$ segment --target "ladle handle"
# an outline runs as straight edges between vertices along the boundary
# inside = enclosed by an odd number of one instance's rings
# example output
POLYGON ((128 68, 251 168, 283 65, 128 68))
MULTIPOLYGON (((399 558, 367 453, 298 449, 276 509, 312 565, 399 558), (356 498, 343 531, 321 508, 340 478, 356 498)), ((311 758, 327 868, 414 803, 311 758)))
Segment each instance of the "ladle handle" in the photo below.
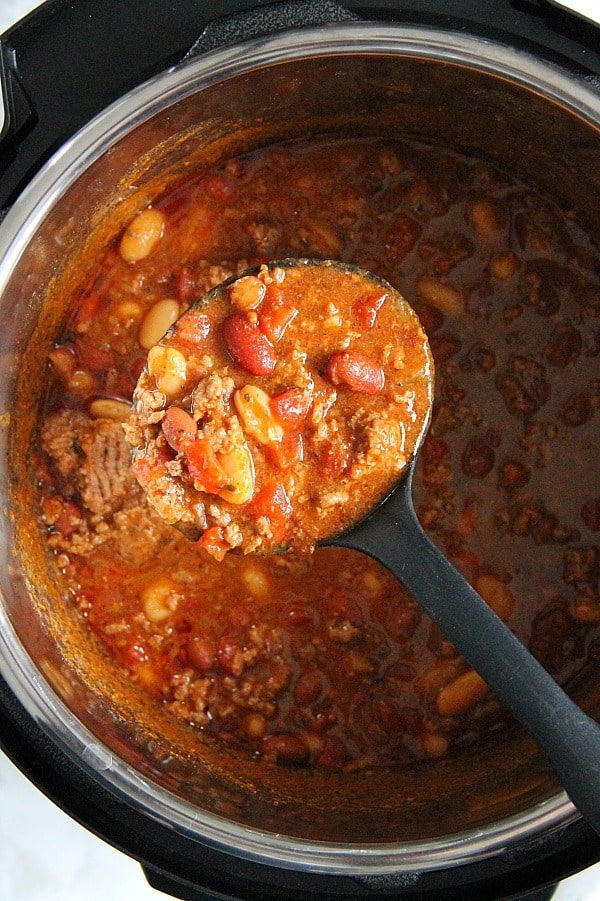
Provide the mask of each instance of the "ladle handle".
POLYGON ((512 712, 541 747, 573 803, 596 832, 600 835, 600 727, 576 705, 429 539, 419 523, 412 503, 410 477, 388 499, 371 519, 364 521, 337 543, 364 551, 385 565, 398 579, 499 698, 512 712))

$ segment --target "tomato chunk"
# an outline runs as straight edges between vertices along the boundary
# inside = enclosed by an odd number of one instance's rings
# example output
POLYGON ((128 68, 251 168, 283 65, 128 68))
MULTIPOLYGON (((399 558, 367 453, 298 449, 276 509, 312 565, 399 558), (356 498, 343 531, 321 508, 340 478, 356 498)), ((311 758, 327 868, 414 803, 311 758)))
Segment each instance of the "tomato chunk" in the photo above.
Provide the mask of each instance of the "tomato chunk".
POLYGON ((223 527, 219 526, 214 526, 205 530, 202 535, 197 541, 197 545, 206 551, 207 553, 218 561, 222 561, 227 553, 230 549, 230 544, 225 540, 223 527))
POLYGON ((174 333, 176 334, 178 345, 185 345, 192 351, 203 345, 210 332, 210 323, 208 318, 205 314, 198 311, 190 310, 178 320, 174 327, 174 333))
POLYGON ((269 521, 275 541, 282 541, 286 534, 293 511, 292 505, 283 486, 280 482, 271 481, 264 485, 256 495, 252 503, 254 512, 258 515, 266 516, 269 521))
POLYGON ((382 393, 385 383, 385 375, 381 367, 370 357, 357 351, 350 350, 333 354, 327 366, 326 375, 330 382, 335 385, 344 385, 356 392, 372 395, 382 393))
POLYGON ((270 286, 260 311, 259 324, 260 329, 273 345, 280 341, 288 327, 298 314, 298 309, 284 300, 280 291, 270 286))
POLYGON ((263 332, 244 314, 235 313, 226 318, 222 326, 222 336, 227 350, 234 361, 249 374, 257 376, 265 376, 271 374, 275 368, 277 362, 277 358, 274 347, 263 332))
POLYGON ((184 454, 189 474, 193 480, 196 487, 209 493, 214 493, 223 488, 229 481, 227 475, 219 463, 214 451, 207 440, 198 438, 185 447, 184 454))
POLYGON ((153 482, 167 473, 166 464, 168 460, 172 459, 172 455, 166 448, 158 452, 156 456, 151 457, 138 455, 132 462, 132 471, 140 486, 145 489, 152 486, 153 482))
POLYGON ((297 463, 302 462, 304 455, 304 445, 302 435, 299 431, 295 430, 290 432, 285 433, 281 440, 268 446, 267 453, 269 457, 279 469, 284 470, 289 469, 297 463))
POLYGON ((284 425, 297 428, 301 426, 305 419, 311 406, 312 400, 311 392, 307 389, 294 387, 287 390, 271 398, 270 404, 272 412, 279 421, 284 425))
POLYGON ((387 293, 383 292, 379 294, 368 294, 356 301, 353 306, 353 313, 357 318, 362 327, 370 329, 374 327, 379 309, 381 308, 387 297, 387 293))

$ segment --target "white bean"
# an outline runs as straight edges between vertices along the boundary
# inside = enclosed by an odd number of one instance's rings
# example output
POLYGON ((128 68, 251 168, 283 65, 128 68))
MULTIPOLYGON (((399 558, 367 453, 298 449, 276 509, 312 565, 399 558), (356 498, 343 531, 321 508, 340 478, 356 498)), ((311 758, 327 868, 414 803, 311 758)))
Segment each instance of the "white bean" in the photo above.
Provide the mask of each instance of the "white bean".
POLYGON ((142 348, 148 350, 159 342, 169 328, 180 316, 180 306, 178 301, 174 299, 163 299, 156 302, 146 314, 141 324, 138 337, 139 342, 142 348))
POLYGON ((151 208, 138 213, 128 225, 121 239, 120 246, 120 253, 123 259, 131 263, 138 262, 148 256, 162 238, 164 231, 165 220, 163 214, 159 211, 151 208))

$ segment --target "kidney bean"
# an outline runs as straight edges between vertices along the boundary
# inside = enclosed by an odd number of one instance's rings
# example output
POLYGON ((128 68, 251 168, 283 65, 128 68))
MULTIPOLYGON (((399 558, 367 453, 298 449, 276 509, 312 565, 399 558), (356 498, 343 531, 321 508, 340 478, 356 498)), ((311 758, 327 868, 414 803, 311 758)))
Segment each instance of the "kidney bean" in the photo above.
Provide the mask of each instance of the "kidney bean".
POLYGON ((516 489, 522 487, 529 481, 531 474, 529 467, 520 461, 510 460, 506 460, 501 465, 499 473, 499 482, 502 488, 516 489))
POLYGON ((179 319, 174 327, 174 333, 177 337, 177 341, 178 345, 187 345, 191 350, 195 350, 204 343, 210 332, 210 324, 209 320, 205 314, 198 311, 190 310, 183 317, 179 319))
POLYGON ((315 762, 318 767, 331 770, 341 770, 347 759, 346 751, 343 744, 340 739, 334 736, 329 736, 324 739, 323 747, 318 755, 315 762))
POLYGON ((551 317, 559 311, 561 302, 557 286, 558 282, 555 277, 555 272, 551 266, 545 266, 542 260, 526 272, 524 280, 527 292, 527 299, 529 303, 541 316, 551 317))
POLYGON ((183 266, 178 274, 176 286, 176 293, 179 300, 186 304, 191 302, 196 292, 196 281, 192 271, 188 266, 183 266))
POLYGON ((448 457, 450 452, 446 442, 438 438, 430 432, 426 436, 422 447, 421 456, 424 462, 437 464, 448 457))
POLYGON ((311 717, 308 724, 312 732, 320 733, 324 732, 336 724, 337 720, 336 713, 332 710, 326 710, 318 713, 311 717))
POLYGON ((593 531, 600 531, 600 496, 587 499, 582 508, 581 516, 585 525, 593 531))
POLYGON ((353 391, 370 395, 382 393, 385 383, 385 375, 381 367, 370 357, 357 351, 351 350, 333 354, 329 360, 326 371, 327 378, 333 385, 345 385, 353 391))
POLYGON ((216 655, 216 649, 212 639, 204 636, 198 637, 198 636, 191 639, 188 645, 188 655, 189 663, 195 668, 201 672, 206 672, 214 668, 217 662, 216 655))
POLYGON ((186 445, 196 437, 197 433, 197 426, 196 422, 191 415, 181 408, 173 406, 168 408, 162 421, 162 430, 166 440, 170 447, 177 451, 183 450, 186 445))
POLYGON ((329 616, 333 618, 337 618, 349 620, 354 626, 360 626, 364 621, 364 616, 360 606, 350 595, 334 585, 323 599, 323 604, 329 616))
POLYGON ((88 370, 94 373, 104 373, 115 365, 115 357, 113 352, 97 346, 87 335, 77 337, 75 344, 75 348, 80 368, 88 370))
POLYGON ((429 337, 441 328, 445 319, 444 313, 437 307, 429 304, 424 303, 419 305, 418 314, 421 325, 429 337))
POLYGON ((402 212, 398 212, 390 224, 382 233, 382 241, 387 255, 395 261, 401 261, 413 250, 422 233, 422 226, 417 220, 402 212))
POLYGON ((489 372, 496 366, 496 358, 494 352, 490 349, 478 344, 474 344, 468 351, 460 362, 460 369, 467 372, 474 370, 480 370, 484 372, 489 372))
POLYGON ((568 426, 573 427, 581 426, 591 419, 594 413, 594 407, 590 396, 586 393, 573 394, 567 401, 560 413, 560 417, 563 423, 568 426))
POLYGON ((276 762, 299 765, 307 763, 309 758, 309 750, 306 742, 302 735, 289 733, 278 733, 264 737, 262 744, 263 756, 276 762))
POLYGON ((72 377, 77 365, 75 354, 72 349, 66 346, 58 346, 48 353, 48 358, 53 370, 63 383, 67 384, 72 377))
POLYGON ((552 333, 546 355, 551 364, 557 367, 562 368, 575 361, 580 355, 582 348, 582 339, 578 330, 568 323, 563 323, 556 326, 552 333))
POLYGON ((323 678, 321 673, 317 670, 310 670, 303 673, 298 677, 294 690, 294 697, 295 703, 302 707, 310 704, 317 700, 323 689, 323 678))
POLYGON ((53 528, 64 537, 68 538, 75 532, 82 521, 82 514, 78 506, 71 501, 65 500, 62 503, 62 507, 58 516, 53 523, 53 528))
POLYGON ((449 359, 457 353, 461 348, 461 343, 459 339, 450 334, 437 334, 432 337, 430 341, 430 346, 435 362, 439 364, 449 359))
POLYGON ((578 585, 582 583, 593 584, 597 581, 599 569, 599 552, 597 546, 587 546, 583 547, 576 547, 566 548, 563 553, 563 578, 566 583, 570 585, 578 585))
POLYGON ((496 386, 500 392, 507 408, 512 415, 530 415, 537 412, 549 399, 551 394, 551 386, 546 377, 545 367, 532 358, 516 355, 509 360, 508 371, 498 374, 496 378, 496 386))
POLYGON ((246 315, 235 313, 223 321, 222 330, 222 336, 226 347, 233 360, 243 369, 251 375, 264 376, 271 374, 275 368, 277 361, 277 357, 273 345, 258 327, 246 315))
POLYGON ((494 466, 495 457, 493 448, 484 440, 476 436, 469 441, 462 454, 461 463, 463 471, 466 475, 476 478, 483 478, 490 473, 494 466))
POLYGON ((220 667, 227 672, 235 676, 239 676, 242 672, 244 668, 244 660, 242 650, 236 642, 223 637, 216 651, 216 658, 220 667))
POLYGON ((396 641, 400 643, 406 642, 412 638, 420 622, 421 615, 418 609, 409 607, 400 607, 392 615, 389 626, 390 632, 396 641))

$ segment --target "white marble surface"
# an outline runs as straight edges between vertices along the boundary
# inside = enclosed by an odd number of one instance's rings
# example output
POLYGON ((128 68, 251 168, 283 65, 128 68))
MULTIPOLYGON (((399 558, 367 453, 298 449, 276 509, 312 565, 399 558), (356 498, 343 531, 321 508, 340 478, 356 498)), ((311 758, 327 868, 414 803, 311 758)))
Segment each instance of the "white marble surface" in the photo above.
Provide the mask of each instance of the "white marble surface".
MULTIPOLYGON (((0 901, 126 901, 158 901, 167 897, 149 887, 138 864, 92 835, 68 817, 31 785, 4 755, 0 754, 0 901)), ((600 864, 563 882, 554 896, 554 901, 600 901, 600 864)), ((0 33, 37 6, 36 0, 0 0, 0 33)))

